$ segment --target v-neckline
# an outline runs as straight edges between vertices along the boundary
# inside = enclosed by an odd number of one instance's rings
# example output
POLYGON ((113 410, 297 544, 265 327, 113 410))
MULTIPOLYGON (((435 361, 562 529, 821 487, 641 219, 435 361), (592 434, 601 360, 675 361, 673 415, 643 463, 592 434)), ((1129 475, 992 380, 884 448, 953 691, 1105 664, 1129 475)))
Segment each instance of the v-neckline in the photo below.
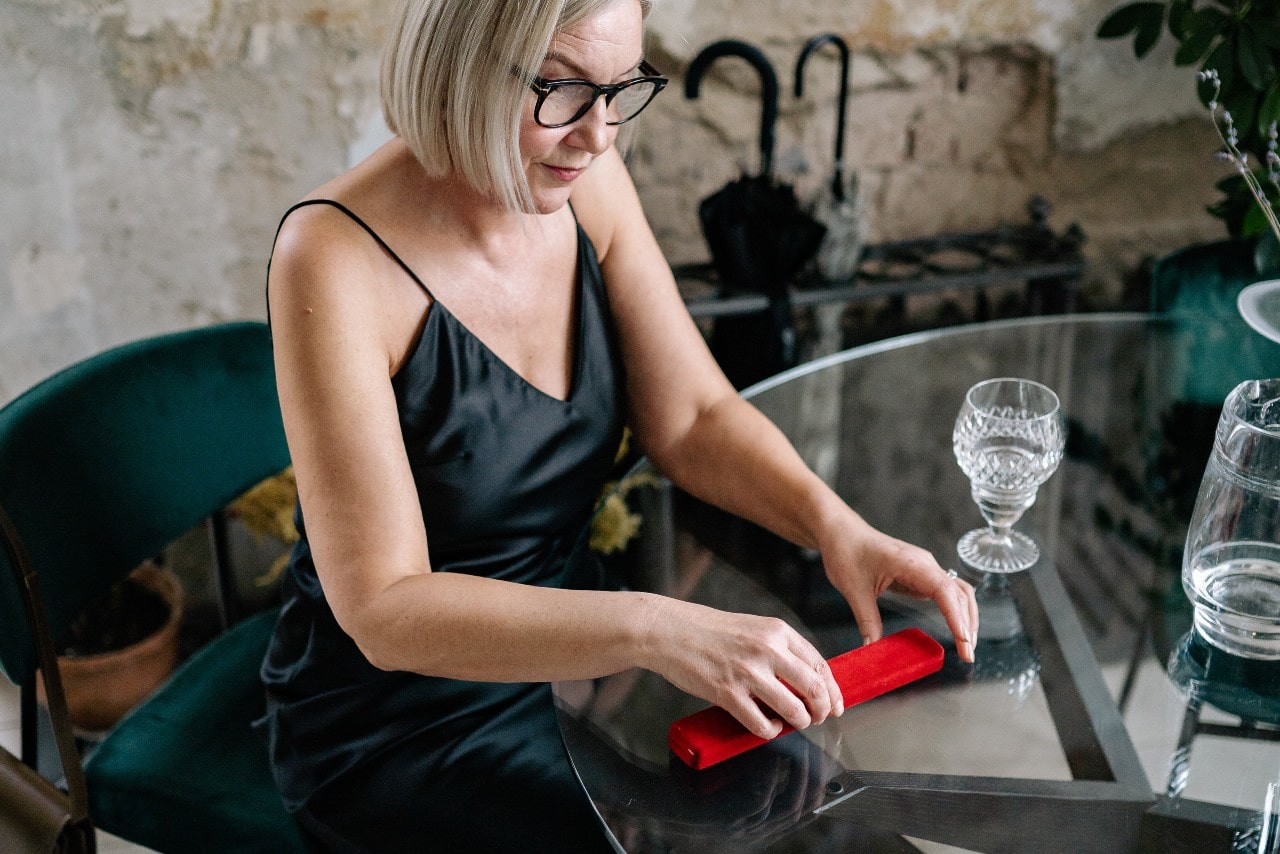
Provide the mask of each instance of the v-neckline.
POLYGON ((426 294, 430 301, 423 323, 410 352, 416 354, 423 344, 427 330, 438 307, 462 333, 474 340, 501 368, 539 396, 562 405, 569 405, 573 400, 581 383, 585 318, 584 303, 586 290, 585 286, 584 255, 587 250, 587 236, 574 216, 576 249, 575 260, 574 303, 571 309, 576 313, 576 321, 574 325, 569 384, 564 398, 556 397, 533 383, 493 350, 486 342, 467 327, 435 294, 416 273, 367 222, 342 203, 328 198, 302 200, 288 209, 281 220, 281 225, 294 210, 311 205, 326 205, 338 209, 363 229, 380 247, 426 294))
POLYGON ((443 312, 456 328, 471 339, 505 371, 534 393, 552 402, 563 405, 571 404, 580 385, 580 371, 582 359, 583 331, 583 314, 582 305, 583 297, 582 278, 579 274, 575 283, 575 302, 573 309, 576 315, 576 320, 574 324, 572 350, 570 357, 569 384, 564 398, 557 397, 534 383, 513 367, 441 302, 433 296, 431 305, 428 309, 428 315, 439 310, 443 312))
POLYGON ((580 378, 583 358, 585 311, 585 288, 583 270, 584 236, 580 224, 575 223, 576 253, 574 279, 574 297, 571 309, 574 313, 572 350, 570 356, 569 384, 564 398, 557 397, 535 384, 512 366, 459 318, 434 293, 423 286, 431 302, 427 309, 427 317, 413 349, 415 353, 422 345, 433 316, 439 309, 458 330, 477 343, 482 350, 505 371, 527 388, 539 396, 560 405, 571 405, 581 384, 580 378))

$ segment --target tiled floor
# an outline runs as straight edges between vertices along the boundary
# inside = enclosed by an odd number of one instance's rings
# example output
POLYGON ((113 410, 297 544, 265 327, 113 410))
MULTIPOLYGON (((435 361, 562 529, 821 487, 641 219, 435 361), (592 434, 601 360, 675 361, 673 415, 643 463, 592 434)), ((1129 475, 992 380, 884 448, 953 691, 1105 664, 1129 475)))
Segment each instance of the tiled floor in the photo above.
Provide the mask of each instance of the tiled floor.
MULTIPOLYGON (((1263 807, 1268 785, 1280 781, 1280 744, 1273 742, 1202 735, 1195 739, 1191 757, 1192 769, 1183 797, 1245 807, 1260 811, 1263 807)), ((1182 708, 1183 699, 1174 690, 1157 659, 1148 659, 1139 673, 1126 717, 1136 750, 1155 791, 1164 792, 1169 777, 1170 763, 1179 735, 1177 725, 1162 730, 1154 727, 1139 728, 1132 724, 1136 721, 1169 720, 1171 716, 1158 709, 1182 708)), ((1118 695, 1125 673, 1123 665, 1102 668, 1114 696, 1118 695)), ((1235 723, 1231 717, 1207 708, 1201 719, 1207 722, 1235 723)))
MULTIPOLYGON (((1275 781, 1280 773, 1280 744, 1253 741, 1202 737, 1197 740, 1193 761, 1198 763, 1186 796, 1259 809, 1268 783, 1275 781)), ((1169 760, 1178 732, 1147 729, 1136 736, 1136 747, 1155 789, 1162 790, 1168 773, 1169 760)), ((1168 683, 1160 671, 1158 662, 1152 659, 1140 674, 1129 712, 1131 720, 1144 717, 1144 706, 1179 702, 1169 695, 1168 683)), ((0 745, 14 753, 19 750, 19 702, 17 688, 0 678, 0 745)), ((100 854, 144 854, 150 850, 105 834, 99 834, 100 854)), ((1114 693, 1124 677, 1122 666, 1103 668, 1114 693)), ((953 851, 924 843, 921 847, 930 852, 953 851)), ((1162 715, 1152 715, 1148 719, 1159 719, 1162 715)))

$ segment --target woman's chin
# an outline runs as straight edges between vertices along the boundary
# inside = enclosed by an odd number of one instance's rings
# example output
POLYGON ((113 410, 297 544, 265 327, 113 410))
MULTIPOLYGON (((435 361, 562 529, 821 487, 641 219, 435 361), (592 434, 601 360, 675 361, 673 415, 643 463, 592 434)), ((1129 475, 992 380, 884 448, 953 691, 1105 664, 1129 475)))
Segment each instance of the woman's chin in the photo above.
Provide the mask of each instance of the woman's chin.
POLYGON ((566 205, 570 197, 570 190, 568 186, 558 188, 533 188, 532 193, 533 207, 536 213, 544 215, 557 212, 566 205))

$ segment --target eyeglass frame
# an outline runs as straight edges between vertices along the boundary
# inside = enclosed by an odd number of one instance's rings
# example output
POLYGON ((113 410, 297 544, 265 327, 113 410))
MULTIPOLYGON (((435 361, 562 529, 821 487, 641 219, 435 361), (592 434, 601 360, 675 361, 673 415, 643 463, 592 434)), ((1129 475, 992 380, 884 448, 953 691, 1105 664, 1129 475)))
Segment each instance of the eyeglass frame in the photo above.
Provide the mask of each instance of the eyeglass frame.
POLYGON ((578 78, 549 79, 536 76, 529 81, 529 86, 538 95, 533 112, 534 121, 541 127, 549 129, 563 128, 580 120, 590 111, 601 96, 605 97, 606 106, 610 105, 615 97, 624 90, 641 83, 653 83, 655 88, 648 101, 629 117, 616 121, 605 120, 607 125, 616 126, 623 124, 639 115, 665 87, 670 80, 645 59, 638 66, 641 75, 615 84, 598 84, 589 80, 578 78), (540 120, 540 112, 547 97, 562 85, 575 85, 591 87, 593 94, 572 118, 563 122, 547 124, 540 120))

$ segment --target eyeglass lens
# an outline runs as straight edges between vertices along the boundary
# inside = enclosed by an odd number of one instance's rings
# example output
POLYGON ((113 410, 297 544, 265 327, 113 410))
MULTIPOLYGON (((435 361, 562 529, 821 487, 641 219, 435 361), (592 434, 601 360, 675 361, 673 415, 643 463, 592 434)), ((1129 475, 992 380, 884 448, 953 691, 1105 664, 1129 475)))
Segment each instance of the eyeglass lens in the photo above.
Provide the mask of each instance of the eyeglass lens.
MULTIPOLYGON (((588 111, 598 92, 593 86, 581 83, 557 83, 553 84, 543 99, 538 119, 543 125, 557 125, 570 123, 588 111)), ((611 99, 607 99, 606 121, 611 124, 622 123, 632 118, 645 107, 656 93, 658 87, 654 82, 640 80, 617 91, 611 99)))

